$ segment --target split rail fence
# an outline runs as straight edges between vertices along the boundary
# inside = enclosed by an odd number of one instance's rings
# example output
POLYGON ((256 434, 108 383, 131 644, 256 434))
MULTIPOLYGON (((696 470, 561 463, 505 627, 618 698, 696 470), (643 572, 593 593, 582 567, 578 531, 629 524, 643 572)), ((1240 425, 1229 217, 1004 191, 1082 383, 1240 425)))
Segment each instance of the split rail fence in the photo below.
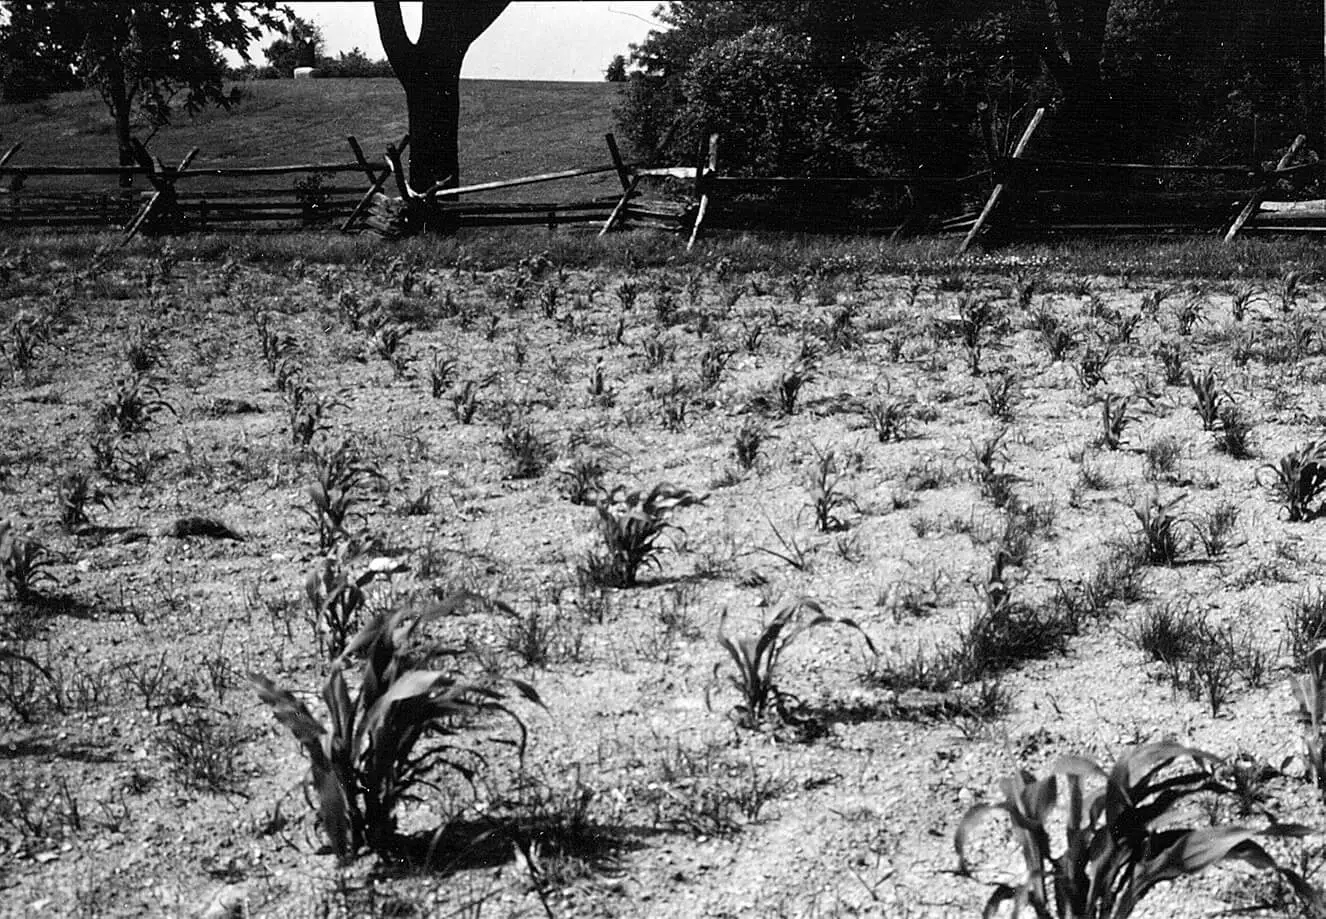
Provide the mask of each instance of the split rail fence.
POLYGON ((1030 152, 1045 111, 1037 110, 1009 154, 989 148, 990 168, 969 175, 813 176, 752 176, 724 174, 719 167, 719 135, 711 134, 691 164, 664 166, 625 163, 611 134, 607 135, 608 163, 459 187, 414 192, 405 182, 401 161, 410 139, 389 146, 384 162, 372 164, 354 137, 346 138, 354 161, 280 166, 218 167, 195 165, 196 148, 175 165, 165 164, 138 145, 134 166, 96 167, 15 163, 21 143, 0 154, 0 226, 71 228, 120 226, 128 239, 138 232, 165 233, 226 228, 333 226, 345 231, 369 229, 390 237, 402 231, 401 215, 417 200, 450 214, 459 226, 596 225, 601 235, 623 227, 659 228, 688 236, 688 248, 706 228, 886 234, 894 238, 915 234, 961 234, 960 249, 1053 233, 1218 233, 1227 241, 1248 233, 1287 232, 1326 233, 1326 163, 1301 161, 1305 139, 1300 135, 1272 169, 1257 165, 1169 165, 1040 159, 1030 152), (464 196, 615 172, 621 193, 588 199, 545 202, 459 200, 464 196), (40 193, 29 188, 56 176, 65 186, 40 193), (142 177, 148 187, 90 186, 142 177), (387 191, 392 178, 399 198, 387 191))

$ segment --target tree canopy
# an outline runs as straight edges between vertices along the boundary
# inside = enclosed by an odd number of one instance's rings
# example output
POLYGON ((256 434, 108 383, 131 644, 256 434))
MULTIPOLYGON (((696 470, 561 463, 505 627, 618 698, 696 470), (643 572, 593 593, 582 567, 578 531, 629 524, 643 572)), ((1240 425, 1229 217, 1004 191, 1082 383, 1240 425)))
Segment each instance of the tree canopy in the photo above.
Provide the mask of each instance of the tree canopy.
POLYGON ((287 16, 274 0, 214 3, 201 0, 154 0, 129 4, 115 0, 8 0, 3 5, 5 20, 0 25, 0 55, 7 63, 3 72, 5 96, 67 87, 72 83, 97 88, 112 115, 121 165, 133 163, 132 144, 135 127, 153 128, 168 124, 177 106, 192 114, 209 105, 230 106, 238 95, 223 88, 225 69, 220 49, 233 49, 247 61, 249 45, 267 29, 283 31, 287 16), (42 84, 34 87, 31 75, 35 73, 42 84))
POLYGON ((630 52, 635 71, 618 112, 622 130, 640 153, 649 153, 675 117, 682 127, 670 156, 683 155, 709 130, 721 133, 724 168, 741 170, 904 169, 959 170, 980 159, 983 149, 976 114, 980 104, 993 114, 1002 134, 1012 134, 1035 106, 1047 105, 1053 113, 1038 135, 1038 147, 1099 158, 1114 155, 1202 161, 1265 159, 1303 130, 1321 147, 1322 7, 1316 0, 1271 0, 1253 5, 1194 0, 919 0, 726 0, 668 3, 657 14, 671 28, 654 31, 630 52))

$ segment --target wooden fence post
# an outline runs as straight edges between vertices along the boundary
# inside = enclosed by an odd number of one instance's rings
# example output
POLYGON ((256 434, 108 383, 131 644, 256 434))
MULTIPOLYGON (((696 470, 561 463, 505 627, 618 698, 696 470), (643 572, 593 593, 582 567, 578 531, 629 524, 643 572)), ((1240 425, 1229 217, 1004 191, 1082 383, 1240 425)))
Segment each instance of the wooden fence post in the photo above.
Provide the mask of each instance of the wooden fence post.
POLYGON ((175 187, 176 175, 185 169, 200 151, 197 147, 193 148, 176 167, 165 167, 158 158, 150 157, 145 147, 135 139, 134 144, 135 156, 144 167, 150 170, 146 176, 156 191, 126 229, 121 245, 127 244, 150 217, 159 212, 170 220, 179 215, 175 187))
POLYGON ((627 190, 630 184, 630 174, 621 156, 618 146, 612 133, 606 133, 605 138, 611 159, 619 178, 623 191, 627 190))
MULTIPOLYGON (((984 230, 997 205, 1013 183, 1013 176, 1009 176, 996 184, 982 211, 960 247, 959 254, 965 253, 984 230)), ((1043 117, 1045 112, 1044 108, 1038 108, 1029 122, 1012 154, 1011 159, 1021 159, 1043 117)))
POLYGON ((1277 173, 1289 166, 1306 141, 1306 136, 1301 134, 1296 137, 1275 168, 1251 195, 1248 201, 1229 227, 1223 241, 1227 244, 1234 239, 1248 221, 1255 216, 1263 201, 1274 185, 1277 173))
POLYGON ((718 141, 720 137, 716 132, 709 136, 708 142, 707 159, 698 163, 696 171, 696 190, 699 197, 699 203, 692 229, 686 248, 689 253, 693 247, 697 238, 710 201, 706 179, 717 170, 718 141))

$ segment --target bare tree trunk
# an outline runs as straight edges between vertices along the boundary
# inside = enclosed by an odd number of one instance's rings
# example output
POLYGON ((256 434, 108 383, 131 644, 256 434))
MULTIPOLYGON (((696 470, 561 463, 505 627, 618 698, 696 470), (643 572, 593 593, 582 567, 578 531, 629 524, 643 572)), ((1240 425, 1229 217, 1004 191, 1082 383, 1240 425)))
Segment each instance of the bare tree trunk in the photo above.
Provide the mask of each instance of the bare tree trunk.
MULTIPOLYGON (((463 3, 424 2, 419 39, 411 42, 405 30, 398 1, 375 0, 374 7, 382 41, 388 60, 406 92, 410 139, 409 187, 422 194, 441 180, 446 188, 460 185, 458 137, 460 103, 459 86, 461 65, 469 47, 508 5, 508 0, 473 0, 463 3)), ((425 229, 452 232, 456 226, 438 213, 425 213, 423 219, 425 229)))

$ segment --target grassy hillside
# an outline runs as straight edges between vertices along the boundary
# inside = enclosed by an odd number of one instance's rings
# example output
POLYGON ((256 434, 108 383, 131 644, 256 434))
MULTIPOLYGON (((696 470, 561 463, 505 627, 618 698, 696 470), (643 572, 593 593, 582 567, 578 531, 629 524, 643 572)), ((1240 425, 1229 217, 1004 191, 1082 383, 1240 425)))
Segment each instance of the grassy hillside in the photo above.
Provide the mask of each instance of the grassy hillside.
MULTIPOLYGON (((166 162, 178 161, 191 147, 202 148, 195 165, 231 166, 351 161, 345 135, 354 134, 372 159, 406 131, 405 98, 395 79, 342 79, 313 81, 265 81, 246 84, 244 101, 231 112, 210 110, 193 119, 184 114, 150 141, 149 148, 166 162)), ((611 129, 617 87, 611 84, 508 81, 462 81, 461 178, 467 184, 608 161, 602 135, 611 129)), ((0 145, 25 144, 13 164, 114 164, 115 146, 111 122, 98 95, 80 91, 25 105, 0 105, 0 145)), ((612 174, 578 181, 505 192, 503 199, 536 200, 602 195, 618 186, 612 174)), ((41 188, 50 188, 55 180, 41 179, 41 188)))

